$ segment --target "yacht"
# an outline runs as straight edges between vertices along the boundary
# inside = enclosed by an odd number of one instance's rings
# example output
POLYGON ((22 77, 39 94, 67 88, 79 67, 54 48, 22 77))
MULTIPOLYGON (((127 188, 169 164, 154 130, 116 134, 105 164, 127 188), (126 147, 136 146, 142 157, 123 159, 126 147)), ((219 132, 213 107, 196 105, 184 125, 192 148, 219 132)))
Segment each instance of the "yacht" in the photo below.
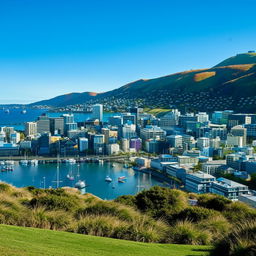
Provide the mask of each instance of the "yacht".
POLYGON ((26 114, 27 112, 25 109, 21 111, 21 114, 26 114))
POLYGON ((71 164, 75 164, 76 162, 76 160, 72 158, 68 159, 67 160, 66 158, 65 163, 71 164))
POLYGON ((67 178, 71 181, 73 181, 75 179, 73 175, 69 174, 67 174, 67 178))
POLYGON ((30 164, 34 166, 37 166, 38 164, 38 160, 36 159, 34 159, 30 161, 30 164))
POLYGON ((4 164, 9 165, 14 165, 16 163, 12 160, 8 160, 4 162, 6 163, 4 164))
POLYGON ((28 164, 28 160, 20 160, 20 164, 24 166, 27 166, 28 164))
POLYGON ((118 182, 121 183, 125 183, 126 177, 125 176, 121 176, 119 177, 118 178, 118 182))
POLYGON ((106 176, 105 181, 108 182, 112 182, 112 178, 111 178, 108 176, 106 176))
POLYGON ((82 181, 80 180, 75 184, 75 188, 79 189, 83 189, 87 186, 85 182, 86 181, 82 181))

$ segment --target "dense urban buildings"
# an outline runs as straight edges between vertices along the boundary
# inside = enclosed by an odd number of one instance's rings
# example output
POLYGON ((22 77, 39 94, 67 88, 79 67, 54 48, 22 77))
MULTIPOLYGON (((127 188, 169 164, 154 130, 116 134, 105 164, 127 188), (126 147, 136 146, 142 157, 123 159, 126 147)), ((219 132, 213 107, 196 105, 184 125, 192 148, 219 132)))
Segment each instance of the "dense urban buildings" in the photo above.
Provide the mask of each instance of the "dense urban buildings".
POLYGON ((91 106, 92 111, 91 119, 80 122, 76 122, 74 113, 70 112, 57 117, 50 117, 46 114, 39 116, 37 120, 25 124, 25 134, 16 131, 11 127, 2 127, 0 133, 0 156, 15 156, 25 154, 44 156, 85 156, 126 155, 141 168, 151 168, 180 181, 184 186, 185 190, 197 193, 215 193, 233 200, 242 200, 250 202, 254 198, 251 190, 247 186, 228 179, 225 175, 235 180, 239 179, 245 183, 256 175, 256 140, 256 120, 255 115, 251 114, 234 113, 232 110, 218 111, 211 113, 202 112, 196 113, 188 113, 173 109, 159 117, 143 112, 142 108, 131 107, 123 113, 113 114, 107 119, 103 120, 103 105, 97 104, 91 106))

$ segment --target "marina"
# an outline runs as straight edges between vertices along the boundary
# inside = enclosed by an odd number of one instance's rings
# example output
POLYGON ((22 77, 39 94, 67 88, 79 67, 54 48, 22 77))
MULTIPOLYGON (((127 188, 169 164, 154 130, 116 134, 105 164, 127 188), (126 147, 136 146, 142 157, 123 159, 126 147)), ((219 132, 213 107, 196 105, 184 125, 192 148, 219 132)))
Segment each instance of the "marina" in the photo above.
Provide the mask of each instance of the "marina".
MULTIPOLYGON (((168 184, 162 183, 160 179, 155 178, 149 174, 135 171, 131 168, 125 168, 121 163, 115 163, 113 167, 111 162, 96 163, 88 162, 74 163, 74 161, 60 163, 32 164, 32 160, 27 160, 27 164, 24 165, 24 162, 15 161, 11 162, 13 170, 0 171, 0 180, 11 184, 18 187, 34 186, 40 188, 53 188, 66 186, 79 188, 84 193, 91 193, 103 199, 110 200, 122 195, 135 194, 143 189, 147 189, 154 185, 169 186, 168 184)), ((1 161, 1 167, 7 166, 7 161, 1 161)))

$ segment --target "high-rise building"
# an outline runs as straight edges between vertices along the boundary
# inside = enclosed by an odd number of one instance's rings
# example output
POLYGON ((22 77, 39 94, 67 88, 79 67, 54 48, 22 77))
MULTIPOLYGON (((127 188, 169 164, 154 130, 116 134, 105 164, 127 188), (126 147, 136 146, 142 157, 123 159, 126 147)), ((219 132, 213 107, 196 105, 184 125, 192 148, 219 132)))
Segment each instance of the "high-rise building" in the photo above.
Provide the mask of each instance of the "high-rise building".
POLYGON ((35 136, 37 133, 37 122, 27 122, 25 125, 25 132, 26 136, 35 136))
POLYGON ((123 124, 135 124, 136 126, 136 122, 137 124, 136 116, 131 114, 132 113, 127 113, 122 116, 123 122, 123 124))
POLYGON ((98 119, 100 122, 103 121, 103 105, 101 104, 95 104, 94 106, 93 104, 92 111, 92 119, 98 119))
POLYGON ((107 147, 107 154, 110 155, 119 153, 120 149, 120 148, 119 144, 115 143, 116 144, 108 144, 107 147))
POLYGON ((81 152, 85 152, 88 148, 88 139, 86 138, 79 138, 79 151, 81 152))
POLYGON ((242 136, 243 138, 243 143, 244 147, 246 145, 247 129, 241 126, 242 125, 238 125, 231 128, 231 134, 234 136, 242 136))
POLYGON ((124 152, 129 152, 129 139, 127 139, 123 138, 121 141, 121 147, 124 152))
POLYGON ((177 109, 174 109, 170 112, 169 112, 160 118, 159 125, 161 128, 165 128, 178 125, 178 124, 180 113, 177 109))
POLYGON ((94 153, 97 154, 104 154, 105 142, 105 138, 103 134, 95 134, 93 139, 93 143, 94 153))
POLYGON ((161 140, 165 139, 166 135, 166 131, 165 131, 159 127, 157 126, 153 126, 149 125, 147 126, 140 131, 141 138, 145 140, 152 139, 160 138, 161 140))
POLYGON ((44 115, 40 116, 39 115, 37 122, 37 133, 41 133, 50 132, 50 120, 48 116, 44 115))
POLYGON ((110 133, 110 129, 106 128, 102 128, 101 131, 102 133, 105 137, 105 143, 108 144, 109 143, 110 133))
POLYGON ((167 142, 168 142, 170 147, 179 148, 177 147, 182 147, 183 145, 183 139, 181 135, 169 135, 171 136, 167 136, 167 142))
POLYGON ((201 137, 197 139, 197 146, 200 150, 204 150, 202 149, 210 146, 210 142, 209 138, 205 137, 201 137))
POLYGON ((50 118, 50 131, 52 135, 58 134, 63 135, 64 133, 64 117, 53 117, 55 118, 50 118))
POLYGON ((130 148, 134 148, 137 152, 141 150, 142 146, 142 140, 139 138, 131 138, 130 141, 130 148))
POLYGON ((63 115, 64 119, 64 134, 67 135, 69 131, 76 130, 77 130, 77 124, 74 119, 74 115, 72 114, 65 114, 63 115))
POLYGON ((136 126, 133 124, 125 124, 122 128, 122 137, 128 139, 132 138, 137 136, 136 131, 136 126))
POLYGON ((205 123, 209 121, 209 115, 205 112, 200 112, 197 114, 196 115, 198 118, 198 122, 203 123, 205 123))

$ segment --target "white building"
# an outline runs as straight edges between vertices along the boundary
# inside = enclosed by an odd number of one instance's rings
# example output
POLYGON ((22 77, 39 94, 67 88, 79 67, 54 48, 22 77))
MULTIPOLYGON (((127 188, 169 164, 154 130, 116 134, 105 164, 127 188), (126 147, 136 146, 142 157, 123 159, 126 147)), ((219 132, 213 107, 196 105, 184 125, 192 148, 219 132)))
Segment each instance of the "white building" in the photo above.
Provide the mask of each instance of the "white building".
POLYGON ((129 150, 130 146, 129 148, 130 143, 129 139, 127 139, 123 138, 121 141, 121 147, 124 153, 125 152, 129 152, 129 150))
POLYGON ((213 181, 215 181, 215 177, 211 175, 207 174, 203 172, 195 172, 197 173, 192 173, 186 174, 186 181, 185 188, 187 191, 201 194, 204 193, 208 193, 210 190, 210 186, 213 181))
POLYGON ((197 139, 197 146, 200 150, 204 150, 202 149, 210 146, 210 142, 209 138, 205 137, 201 137, 197 139))
POLYGON ((133 138, 137 136, 136 131, 136 125, 132 124, 124 124, 124 126, 122 128, 122 137, 128 139, 129 139, 133 138))
POLYGON ((101 104, 95 104, 94 106, 93 104, 92 111, 92 119, 98 119, 99 121, 103 121, 103 105, 101 104))
POLYGON ((165 139, 166 135, 166 131, 165 131, 159 127, 158 126, 154 126, 148 125, 150 126, 147 126, 140 131, 141 138, 144 140, 153 139, 155 139, 160 138, 161 140, 165 139))
POLYGON ((228 134, 227 136, 227 140, 226 145, 229 147, 243 147, 244 145, 244 137, 242 136, 235 136, 231 134, 228 134))
POLYGON ((183 145, 183 137, 180 135, 169 135, 171 136, 167 136, 167 140, 170 146, 170 147, 179 148, 177 147, 182 147, 183 145))
POLYGON ((248 187, 242 184, 220 177, 222 178, 219 178, 211 184, 210 191, 212 193, 218 194, 224 196, 229 199, 233 200, 237 200, 239 195, 247 194, 249 193, 248 188, 248 187))
POLYGON ((120 150, 119 144, 115 143, 116 144, 108 144, 107 147, 107 154, 110 155, 117 154, 121 151, 120 150))
POLYGON ((197 114, 196 115, 198 118, 198 122, 203 123, 210 121, 209 120, 209 115, 205 112, 200 112, 197 114))
POLYGON ((37 132, 37 123, 35 122, 27 122, 25 125, 25 132, 26 136, 36 136, 37 132))

